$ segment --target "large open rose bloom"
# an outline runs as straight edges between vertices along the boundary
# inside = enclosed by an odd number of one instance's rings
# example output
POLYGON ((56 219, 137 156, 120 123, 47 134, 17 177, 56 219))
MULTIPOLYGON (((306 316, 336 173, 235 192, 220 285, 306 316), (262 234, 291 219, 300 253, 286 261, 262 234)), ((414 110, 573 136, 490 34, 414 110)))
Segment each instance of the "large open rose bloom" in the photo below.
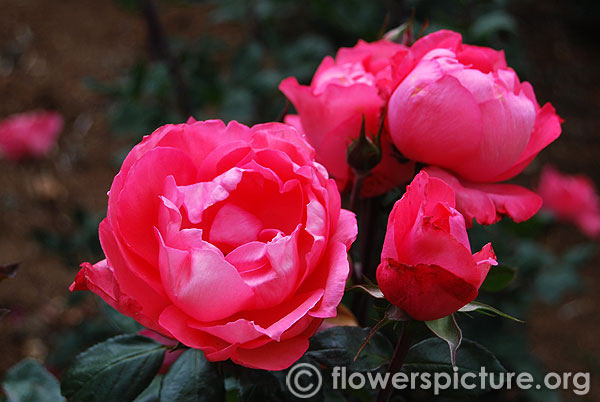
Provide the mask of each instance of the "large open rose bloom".
POLYGON ((52 111, 34 111, 25 113, 12 115, 0 122, 0 157, 4 157, 12 160, 18 160, 27 157, 42 157, 49 153, 49 152, 55 144, 64 124, 63 119, 59 113, 52 111))
POLYGON ((479 288, 483 282, 491 266, 497 264, 494 252, 489 242, 480 252, 472 254, 463 217, 455 208, 455 197, 452 188, 441 180, 430 176, 425 172, 420 172, 408 187, 402 198, 396 202, 390 215, 382 252, 381 263, 377 269, 377 281, 380 288, 389 301, 403 310, 413 319, 425 321, 438 319, 453 313, 476 298, 479 288))
POLYGON ((463 44, 460 34, 449 31, 438 31, 419 40, 410 49, 416 65, 391 94, 388 110, 388 125, 394 143, 402 154, 408 158, 444 169, 460 181, 460 186, 453 186, 457 193, 463 187, 472 188, 478 196, 462 196, 471 198, 469 205, 482 208, 467 211, 462 202, 458 202, 458 209, 486 224, 495 222, 499 217, 488 212, 490 204, 498 206, 497 215, 507 214, 519 221, 529 219, 539 208, 541 203, 534 193, 524 189, 513 192, 514 188, 500 186, 496 192, 489 186, 482 190, 472 183, 495 183, 511 179, 522 171, 541 150, 557 138, 561 134, 560 119, 550 103, 540 107, 530 84, 526 82, 521 83, 513 70, 507 66, 503 51, 463 44), (503 210, 507 197, 512 205, 519 204, 519 209, 503 210))
MULTIPOLYGON (((310 144, 315 148, 317 161, 323 164, 335 179, 341 191, 347 190, 354 174, 347 162, 346 151, 349 145, 359 137, 363 115, 365 120, 367 136, 373 138, 379 129, 384 107, 395 84, 402 76, 406 56, 408 52, 407 47, 385 40, 370 43, 360 41, 352 48, 341 48, 334 59, 328 56, 322 61, 313 78, 310 86, 300 85, 294 77, 283 80, 279 88, 294 105, 299 114, 286 116, 285 121, 305 133, 310 144)), ((409 181, 414 171, 414 163, 401 163, 393 150, 389 133, 384 129, 381 140, 382 150, 382 161, 372 170, 362 186, 362 196, 372 196, 381 194, 409 181)))
POLYGON ((95 264, 84 263, 71 289, 93 291, 118 310, 154 330, 191 347, 203 350, 209 361, 229 359, 248 367, 273 370, 284 369, 301 357, 308 348, 308 340, 325 318, 335 316, 349 272, 347 252, 357 233, 356 219, 351 212, 341 209, 339 192, 323 167, 314 162, 314 151, 294 128, 284 124, 270 123, 249 128, 235 122, 207 121, 161 127, 135 147, 126 158, 110 189, 107 216, 100 225, 99 234, 106 259, 95 264))
POLYGON ((543 201, 543 209, 550 211, 555 214, 558 219, 574 223, 583 233, 592 238, 600 236, 600 198, 591 179, 583 175, 569 175, 561 173, 551 166, 546 166, 542 172, 537 190, 543 201))

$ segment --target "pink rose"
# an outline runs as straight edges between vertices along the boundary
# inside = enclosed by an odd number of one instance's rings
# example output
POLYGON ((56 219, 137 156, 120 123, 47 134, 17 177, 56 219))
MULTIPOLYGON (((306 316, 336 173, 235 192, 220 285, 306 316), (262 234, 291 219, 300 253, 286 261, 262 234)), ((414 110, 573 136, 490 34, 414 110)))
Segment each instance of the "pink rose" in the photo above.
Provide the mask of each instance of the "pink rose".
POLYGON ((583 233, 592 238, 600 235, 600 198, 597 193, 594 185, 590 178, 582 175, 573 176, 560 173, 551 166, 546 166, 542 172, 537 192, 543 198, 543 208, 555 214, 558 219, 574 223, 583 233))
POLYGON ((231 360, 244 366, 272 370, 284 369, 301 357, 308 348, 308 340, 326 317, 334 317, 350 270, 346 254, 358 231, 353 213, 340 208, 340 196, 333 180, 328 179, 325 169, 314 161, 314 151, 293 127, 277 123, 262 124, 250 128, 235 122, 207 121, 161 127, 132 149, 114 180, 109 195, 107 217, 100 225, 99 234, 106 259, 95 264, 84 263, 70 290, 91 290, 121 312, 134 318, 145 326, 193 348, 202 349, 209 361, 231 360))
MULTIPOLYGON (((513 70, 507 67, 503 52, 492 49, 462 44, 461 35, 450 31, 438 31, 417 41, 411 48, 412 57, 419 62, 395 89, 389 101, 388 112, 389 129, 394 143, 402 154, 409 159, 443 168, 455 176, 468 188, 468 183, 493 183, 508 180, 522 171, 542 149, 557 138, 561 132, 560 119, 549 102, 540 108, 530 84, 526 82, 521 83, 513 70)), ((523 220, 533 215, 539 206, 538 201, 528 205, 524 215, 512 216, 518 220, 523 220)), ((479 211, 470 211, 469 215, 479 216, 479 211)), ((534 199, 530 193, 526 193, 528 199, 534 199)))
POLYGON ((27 157, 42 157, 49 153, 63 128, 63 119, 59 113, 51 111, 34 111, 25 113, 13 115, 0 122, 0 155, 8 159, 17 160, 27 157))
MULTIPOLYGON (((335 58, 325 57, 314 76, 310 86, 299 85, 295 78, 288 78, 281 83, 279 88, 295 106, 299 115, 287 115, 285 121, 306 134, 308 140, 315 149, 317 161, 323 164, 335 179, 341 192, 346 190, 353 179, 353 173, 347 162, 346 155, 347 148, 359 135, 363 115, 365 119, 367 135, 373 138, 378 131, 384 107, 394 86, 404 71, 404 59, 408 52, 407 47, 385 40, 381 40, 373 43, 359 42, 354 48, 341 48, 335 58)), ((388 131, 382 132, 382 159, 365 181, 361 194, 366 197, 381 194, 408 181, 414 172, 412 163, 400 163, 394 153, 388 131)))
POLYGON ((397 201, 390 215, 380 264, 377 270, 377 281, 386 298, 414 319, 425 321, 439 319, 456 311, 474 299, 491 266, 497 264, 494 252, 490 244, 485 245, 482 250, 472 255, 463 216, 455 209, 455 199, 453 189, 441 180, 430 176, 422 170, 414 179, 401 199, 397 201))

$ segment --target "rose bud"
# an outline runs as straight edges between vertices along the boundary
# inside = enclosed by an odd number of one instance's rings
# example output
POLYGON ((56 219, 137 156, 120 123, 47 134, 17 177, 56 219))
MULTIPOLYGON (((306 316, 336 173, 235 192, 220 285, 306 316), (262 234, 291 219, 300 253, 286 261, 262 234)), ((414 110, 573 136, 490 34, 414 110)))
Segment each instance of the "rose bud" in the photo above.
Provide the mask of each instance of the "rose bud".
POLYGON ((376 143, 379 138, 375 138, 376 142, 367 137, 365 131, 365 123, 363 117, 363 121, 358 139, 354 140, 347 149, 347 162, 354 172, 360 175, 367 175, 381 160, 381 151, 380 146, 376 143))
POLYGON ((387 300, 404 311, 413 319, 427 321, 438 319, 453 313, 474 299, 491 266, 497 264, 495 255, 490 244, 485 245, 482 250, 472 255, 463 216, 455 209, 454 191, 441 180, 431 177, 425 172, 420 172, 414 179, 403 196, 394 206, 389 218, 380 264, 377 270, 377 282, 387 300))

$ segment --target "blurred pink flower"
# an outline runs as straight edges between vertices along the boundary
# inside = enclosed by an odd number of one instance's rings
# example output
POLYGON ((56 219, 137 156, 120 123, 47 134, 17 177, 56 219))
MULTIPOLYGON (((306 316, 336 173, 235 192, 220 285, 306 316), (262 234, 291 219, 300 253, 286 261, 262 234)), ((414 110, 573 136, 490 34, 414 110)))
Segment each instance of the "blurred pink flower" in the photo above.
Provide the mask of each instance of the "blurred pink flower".
POLYGON ((559 172, 554 168, 550 166, 546 166, 542 172, 538 189, 538 193, 543 199, 543 209, 550 211, 555 214, 558 219, 574 223, 583 233, 590 237, 597 237, 600 233, 600 198, 591 179, 583 175, 567 175, 559 172))
POLYGON ((41 110, 12 115, 0 122, 0 156, 13 160, 19 160, 25 157, 41 157, 47 155, 56 142, 64 124, 63 119, 59 113, 52 111, 41 111, 41 110))

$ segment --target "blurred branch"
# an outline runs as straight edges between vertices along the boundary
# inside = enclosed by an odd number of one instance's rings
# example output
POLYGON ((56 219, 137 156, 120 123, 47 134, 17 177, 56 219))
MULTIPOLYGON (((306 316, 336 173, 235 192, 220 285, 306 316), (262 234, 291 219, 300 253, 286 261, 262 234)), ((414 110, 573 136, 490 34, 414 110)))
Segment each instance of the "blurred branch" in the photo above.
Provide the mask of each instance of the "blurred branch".
POLYGON ((163 28, 160 22, 155 2, 152 0, 138 0, 139 6, 144 16, 147 27, 149 48, 152 54, 167 63, 171 77, 175 86, 178 106, 185 119, 193 114, 189 98, 189 92, 184 79, 180 63, 176 57, 174 57, 169 48, 163 28))

